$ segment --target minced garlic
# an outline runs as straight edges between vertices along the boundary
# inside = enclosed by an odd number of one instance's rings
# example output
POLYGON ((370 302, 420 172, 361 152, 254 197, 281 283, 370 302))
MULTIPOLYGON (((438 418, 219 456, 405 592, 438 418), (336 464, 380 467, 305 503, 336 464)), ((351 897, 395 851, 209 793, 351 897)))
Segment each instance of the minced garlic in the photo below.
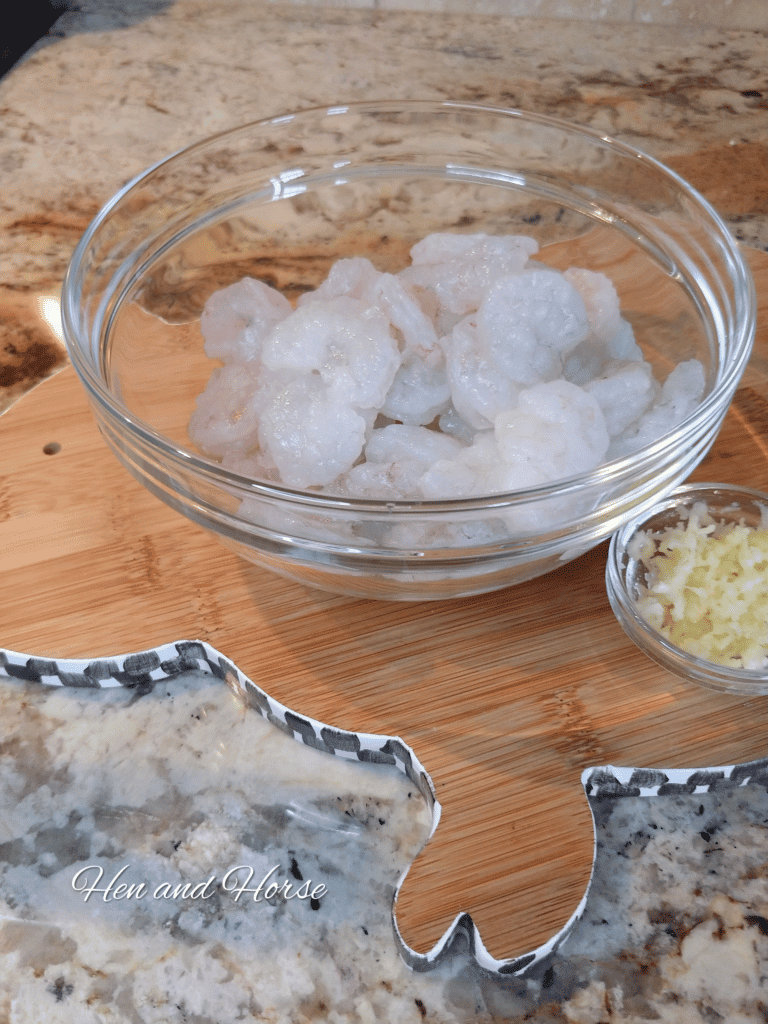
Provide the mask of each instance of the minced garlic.
POLYGON ((641 584, 637 605, 639 612, 667 640, 683 650, 712 663, 741 669, 756 670, 768 668, 768 527, 753 527, 740 522, 716 522, 703 502, 695 504, 686 518, 659 532, 639 532, 632 540, 630 553, 646 568, 646 585, 641 584))

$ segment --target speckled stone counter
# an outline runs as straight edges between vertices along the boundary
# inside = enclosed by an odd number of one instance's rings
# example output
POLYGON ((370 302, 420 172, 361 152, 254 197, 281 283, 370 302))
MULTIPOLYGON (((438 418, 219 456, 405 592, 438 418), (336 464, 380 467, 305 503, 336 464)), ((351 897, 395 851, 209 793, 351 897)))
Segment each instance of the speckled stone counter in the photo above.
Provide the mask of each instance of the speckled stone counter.
POLYGON ((397 11, 326 9, 239 0, 179 0, 157 13, 108 32, 84 32, 42 48, 0 81, 0 166, 4 175, 0 211, 0 408, 62 363, 63 353, 40 311, 39 296, 58 293, 66 265, 79 236, 103 203, 129 178, 163 156, 199 138, 249 120, 299 108, 362 99, 403 98, 453 99, 536 110, 597 128, 668 162, 710 199, 742 242, 765 249, 768 245, 768 157, 766 153, 766 33, 707 28, 397 11))
MULTIPOLYGON (((540 955, 531 954, 494 972, 478 961, 471 919, 460 917, 438 955, 411 972, 398 954, 390 913, 397 886, 430 833, 430 794, 385 759, 362 762, 326 752, 284 734, 273 711, 262 719, 249 704, 251 689, 182 668, 198 645, 184 644, 186 653, 152 671, 149 658, 93 663, 83 673, 40 659, 21 662, 0 652, 0 709, 5 727, 0 757, 0 1012, 10 1024, 130 1024, 228 1024, 232 1021, 434 1024, 568 1024, 638 1024, 642 1022, 758 1024, 765 1019, 764 991, 768 982, 768 895, 765 860, 768 807, 768 761, 674 779, 661 771, 594 769, 585 780, 598 839, 591 883, 581 917, 540 955)), ((264 715, 270 698, 262 693, 258 705, 264 715)))

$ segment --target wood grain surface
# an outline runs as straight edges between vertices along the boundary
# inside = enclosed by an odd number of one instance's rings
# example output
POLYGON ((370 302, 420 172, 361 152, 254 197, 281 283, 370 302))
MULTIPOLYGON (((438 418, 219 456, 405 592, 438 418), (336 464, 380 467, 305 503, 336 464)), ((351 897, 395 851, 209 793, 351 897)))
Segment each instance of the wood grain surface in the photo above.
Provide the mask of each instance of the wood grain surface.
MULTIPOLYGON (((406 878, 397 909, 398 922, 408 944, 423 952, 437 940, 459 911, 471 912, 490 951, 500 958, 524 952, 552 936, 574 911, 588 882, 593 848, 592 824, 579 779, 584 767, 602 764, 681 767, 729 764, 768 754, 768 698, 743 698, 707 691, 665 672, 636 650, 613 618, 604 589, 605 545, 547 576, 494 594, 442 603, 402 604, 356 600, 308 590, 243 562, 150 495, 123 470, 103 444, 74 373, 69 367, 37 387, 0 418, 2 469, 0 476, 0 646, 37 655, 91 657, 128 652, 183 638, 203 638, 220 650, 269 693, 295 710, 342 728, 399 735, 411 745, 432 775, 444 811, 438 830, 406 878)), ((693 476, 701 480, 740 482, 768 491, 768 256, 748 253, 761 299, 756 349, 715 447, 693 476)))

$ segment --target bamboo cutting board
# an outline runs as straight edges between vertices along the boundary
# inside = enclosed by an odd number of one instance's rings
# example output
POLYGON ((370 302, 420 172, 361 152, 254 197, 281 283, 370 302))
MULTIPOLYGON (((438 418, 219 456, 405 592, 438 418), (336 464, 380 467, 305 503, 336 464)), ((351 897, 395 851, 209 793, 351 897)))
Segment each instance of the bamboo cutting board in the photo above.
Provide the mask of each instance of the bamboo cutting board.
MULTIPOLYGON (((579 780, 584 767, 605 764, 689 768, 736 763, 768 755, 768 698, 738 698, 700 689, 669 674, 637 651, 614 620, 604 590, 605 545, 543 578, 494 594, 442 603, 389 604, 316 593, 246 564, 151 496, 120 467, 101 440, 74 372, 68 368, 39 386, 0 419, 2 462, 0 481, 0 646, 37 655, 90 658, 129 652, 184 638, 205 638, 269 693, 296 711, 341 728, 402 736, 431 774, 444 812, 438 830, 407 877, 397 906, 398 923, 407 943, 422 952, 435 943, 460 910, 471 913, 490 952, 499 958, 521 954, 550 938, 569 919, 587 885, 593 853, 592 823, 579 780)), ((695 479, 743 483, 768 490, 768 256, 749 253, 761 301, 756 350, 714 449, 695 474, 695 479)))

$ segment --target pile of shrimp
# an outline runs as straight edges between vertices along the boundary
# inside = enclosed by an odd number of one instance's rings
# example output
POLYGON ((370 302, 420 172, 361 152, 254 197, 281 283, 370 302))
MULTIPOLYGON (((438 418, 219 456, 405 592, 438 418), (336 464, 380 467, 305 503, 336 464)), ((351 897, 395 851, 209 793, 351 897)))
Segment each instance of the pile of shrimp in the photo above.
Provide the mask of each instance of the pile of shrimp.
POLYGON ((210 295, 200 324, 207 356, 221 361, 198 400, 188 429, 200 451, 245 476, 338 495, 389 500, 458 498, 518 490, 577 475, 653 442, 689 414, 701 400, 705 384, 703 367, 697 359, 680 363, 661 385, 636 343, 631 326, 621 315, 617 292, 607 276, 585 269, 554 270, 533 259, 539 247, 531 237, 441 233, 429 235, 411 249, 411 265, 394 274, 378 271, 366 257, 339 259, 318 289, 302 295, 294 308, 279 291, 249 277, 210 295))

